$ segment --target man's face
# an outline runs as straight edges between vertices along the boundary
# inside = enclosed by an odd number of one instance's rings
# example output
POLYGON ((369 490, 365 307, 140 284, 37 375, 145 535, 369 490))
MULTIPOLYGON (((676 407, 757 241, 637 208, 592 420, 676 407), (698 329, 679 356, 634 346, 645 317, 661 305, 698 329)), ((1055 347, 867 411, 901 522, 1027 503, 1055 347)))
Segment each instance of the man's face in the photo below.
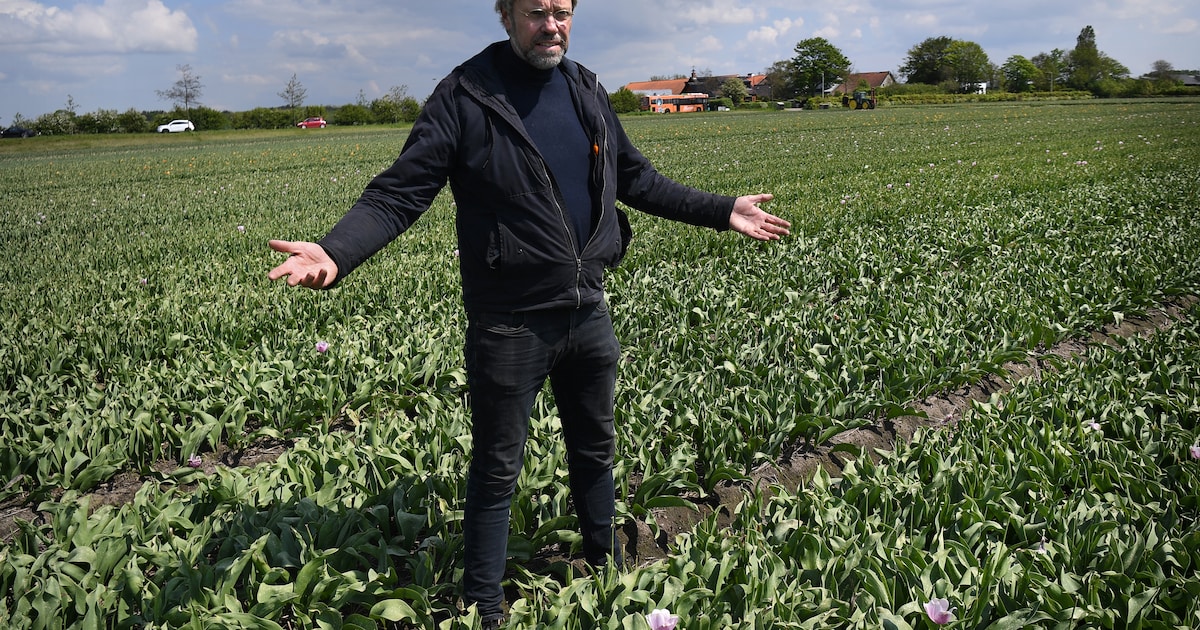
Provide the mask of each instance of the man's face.
POLYGON ((518 0, 514 3, 512 15, 504 16, 512 47, 519 56, 535 67, 544 70, 553 68, 559 64, 568 49, 572 7, 570 0, 518 0))

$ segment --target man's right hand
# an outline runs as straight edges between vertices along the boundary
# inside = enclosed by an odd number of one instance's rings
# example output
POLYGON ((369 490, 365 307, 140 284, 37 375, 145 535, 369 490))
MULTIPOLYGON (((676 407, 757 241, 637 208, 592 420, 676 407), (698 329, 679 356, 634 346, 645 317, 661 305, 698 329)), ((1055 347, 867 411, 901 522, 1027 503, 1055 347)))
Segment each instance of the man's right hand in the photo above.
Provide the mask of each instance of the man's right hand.
POLYGON ((321 246, 313 242, 270 240, 268 245, 276 251, 290 255, 283 263, 271 270, 268 274, 269 280, 276 280, 286 276, 288 285, 293 286, 301 285, 313 289, 320 289, 329 286, 337 277, 338 267, 321 246))

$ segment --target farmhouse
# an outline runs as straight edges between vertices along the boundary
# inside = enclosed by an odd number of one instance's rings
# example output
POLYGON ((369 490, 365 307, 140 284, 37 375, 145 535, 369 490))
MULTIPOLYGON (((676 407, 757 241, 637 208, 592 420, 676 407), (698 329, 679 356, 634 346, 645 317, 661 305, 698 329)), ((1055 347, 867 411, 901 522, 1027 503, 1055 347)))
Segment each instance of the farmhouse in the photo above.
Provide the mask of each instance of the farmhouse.
POLYGON ((721 88, 730 79, 740 79, 746 87, 747 99, 752 101, 770 99, 770 87, 766 80, 766 75, 748 73, 744 75, 720 75, 698 76, 694 69, 689 78, 628 83, 625 88, 641 96, 677 95, 687 93, 701 93, 716 97, 721 95, 721 88))
POLYGON ((869 88, 877 89, 893 85, 897 83, 895 77, 890 71, 882 72, 855 73, 849 74, 844 82, 827 89, 827 92, 831 94, 849 94, 859 89, 859 86, 865 83, 869 88))

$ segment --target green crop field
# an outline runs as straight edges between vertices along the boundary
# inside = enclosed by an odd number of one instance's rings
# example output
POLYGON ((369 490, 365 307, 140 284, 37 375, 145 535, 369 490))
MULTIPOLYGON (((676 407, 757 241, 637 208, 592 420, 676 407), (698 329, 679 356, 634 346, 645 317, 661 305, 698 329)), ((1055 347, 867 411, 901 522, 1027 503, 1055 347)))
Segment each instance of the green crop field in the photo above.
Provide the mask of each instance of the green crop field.
MULTIPOLYGON (((509 628, 644 628, 651 609, 669 608, 686 630, 740 628, 929 628, 926 602, 946 598, 963 628, 1200 628, 1200 451, 1200 227, 1200 101, 1159 102, 1088 102, 629 117, 626 131, 663 172, 685 183, 725 194, 773 192, 769 210, 793 221, 792 237, 764 244, 632 213, 636 239, 607 289, 624 355, 617 390, 619 517, 659 533, 662 511, 710 502, 717 488, 746 483, 757 470, 844 433, 912 413, 914 402, 1003 374, 1006 362, 1042 359, 1053 367, 898 445, 797 485, 748 490, 740 505, 666 541, 668 554, 582 576, 558 558, 577 544, 553 397, 547 391, 536 406, 512 521, 509 628), (1171 325, 1063 360, 1051 348, 1170 305, 1182 307, 1171 325)), ((444 193, 416 226, 331 292, 300 291, 265 279, 279 259, 266 241, 320 238, 403 145, 403 128, 4 140, 0 149, 0 479, 0 628, 468 628, 476 619, 456 614, 466 457, 470 450, 452 197, 444 193), (125 501, 100 501, 102 493, 132 479, 138 489, 125 501), (252 467, 238 462, 250 447, 281 453, 252 467)))

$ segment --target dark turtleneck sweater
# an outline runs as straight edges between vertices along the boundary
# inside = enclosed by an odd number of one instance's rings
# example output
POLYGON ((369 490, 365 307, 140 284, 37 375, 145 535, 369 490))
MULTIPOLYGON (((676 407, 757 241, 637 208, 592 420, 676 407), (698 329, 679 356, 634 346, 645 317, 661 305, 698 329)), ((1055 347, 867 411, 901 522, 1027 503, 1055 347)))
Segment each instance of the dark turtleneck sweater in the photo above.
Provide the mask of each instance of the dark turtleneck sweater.
POLYGON ((508 99, 520 117, 530 137, 543 157, 560 189, 566 204, 565 215, 574 233, 576 252, 581 252, 591 234, 593 205, 589 183, 591 145, 578 115, 571 91, 563 74, 557 67, 549 70, 537 69, 518 57, 511 47, 505 47, 499 58, 501 78, 507 92, 508 99))

